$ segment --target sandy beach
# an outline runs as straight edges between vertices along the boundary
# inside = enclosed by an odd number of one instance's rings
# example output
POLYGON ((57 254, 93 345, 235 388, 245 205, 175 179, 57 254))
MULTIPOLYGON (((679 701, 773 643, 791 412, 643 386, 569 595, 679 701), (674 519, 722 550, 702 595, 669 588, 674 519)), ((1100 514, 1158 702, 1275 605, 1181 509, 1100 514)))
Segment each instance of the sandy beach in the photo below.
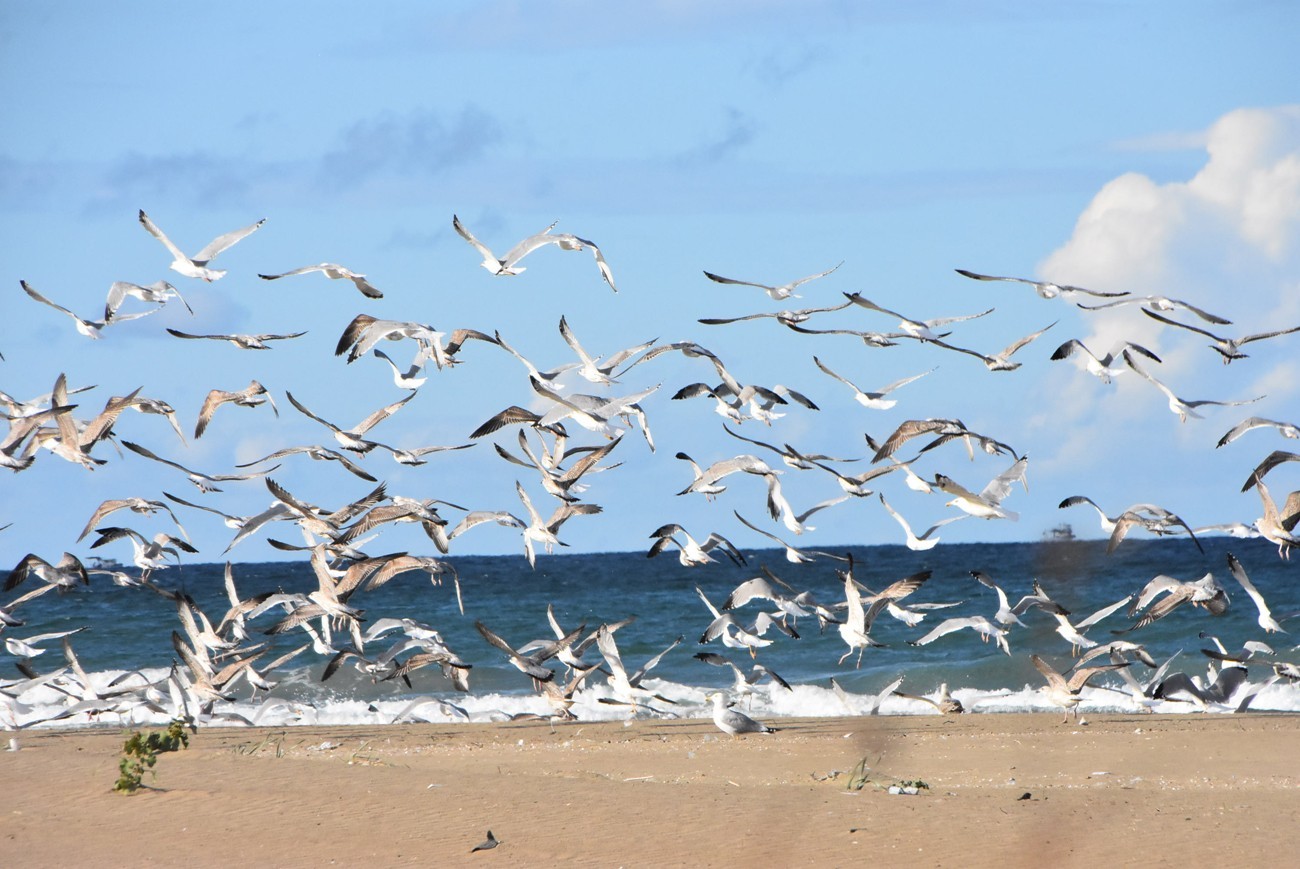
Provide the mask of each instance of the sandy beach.
POLYGON ((125 730, 24 731, 17 751, 0 755, 6 787, 0 789, 0 834, 8 866, 126 865, 167 866, 474 865, 728 866, 743 863, 841 866, 879 860, 890 866, 1195 865, 1273 866, 1300 841, 1300 717, 1278 715, 1088 716, 1084 725, 1062 724, 1058 715, 979 715, 782 720, 777 734, 729 738, 706 719, 594 723, 199 729, 186 750, 160 755, 150 787, 129 796, 113 792, 125 730), (889 793, 889 786, 921 781, 917 795, 889 793), (471 853, 491 829, 500 845, 471 853))

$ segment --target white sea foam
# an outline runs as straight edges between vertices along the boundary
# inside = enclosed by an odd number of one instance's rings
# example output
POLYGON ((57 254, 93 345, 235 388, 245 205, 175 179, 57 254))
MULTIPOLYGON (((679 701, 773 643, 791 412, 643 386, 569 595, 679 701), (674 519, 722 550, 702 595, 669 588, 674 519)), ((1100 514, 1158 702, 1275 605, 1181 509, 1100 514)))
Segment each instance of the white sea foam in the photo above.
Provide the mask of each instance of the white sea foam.
MULTIPOLYGON (((534 693, 505 693, 414 695, 366 700, 319 691, 315 698, 265 696, 214 705, 211 717, 201 717, 199 724, 224 725, 252 724, 277 727, 304 725, 352 726, 416 722, 446 723, 503 722, 519 717, 549 717, 554 710, 544 697, 534 693)), ((158 705, 143 705, 132 695, 124 695, 119 703, 66 715, 74 700, 51 684, 28 688, 14 697, 0 694, 0 723, 5 729, 158 726, 172 719, 164 686, 153 694, 158 705)), ((936 708, 926 702, 890 694, 878 700, 875 695, 840 692, 821 686, 796 684, 790 690, 766 685, 734 701, 751 716, 764 719, 836 717, 875 714, 887 716, 938 715, 936 708)), ((617 699, 607 684, 597 683, 576 693, 571 711, 581 721, 604 721, 636 718, 709 718, 712 708, 705 698, 712 689, 650 678, 644 685, 648 694, 639 710, 609 702, 617 699)), ((1124 688, 1103 686, 1085 688, 1078 713, 1150 714, 1233 713, 1245 693, 1266 683, 1258 681, 1244 685, 1224 704, 1136 698, 1124 688)), ((1017 689, 984 690, 956 687, 950 692, 970 714, 1048 713, 1060 712, 1035 685, 1017 689)), ((1300 712, 1300 686, 1278 681, 1260 689, 1249 705, 1250 712, 1300 712)), ((144 679, 161 683, 167 670, 147 670, 128 676, 122 670, 89 674, 93 692, 106 696, 124 676, 137 685, 144 679)))

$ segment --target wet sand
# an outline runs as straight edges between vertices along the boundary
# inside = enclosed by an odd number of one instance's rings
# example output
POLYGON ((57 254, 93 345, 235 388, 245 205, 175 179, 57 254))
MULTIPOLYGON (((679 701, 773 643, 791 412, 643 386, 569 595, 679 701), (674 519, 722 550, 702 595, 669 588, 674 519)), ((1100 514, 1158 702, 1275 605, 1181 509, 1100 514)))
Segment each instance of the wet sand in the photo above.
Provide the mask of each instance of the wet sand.
POLYGON ((1287 715, 1087 716, 1087 725, 1061 724, 1060 715, 975 715, 780 720, 780 733, 733 738, 719 732, 709 719, 622 722, 199 729, 186 750, 160 755, 148 788, 129 796, 113 792, 125 730, 24 731, 18 751, 0 753, 0 852, 6 865, 30 867, 83 865, 206 866, 439 865, 768 866, 876 864, 894 866, 1283 865, 1300 844, 1300 717, 1287 715), (917 795, 888 793, 891 784, 925 782, 917 795), (500 845, 471 854, 491 828, 500 845))

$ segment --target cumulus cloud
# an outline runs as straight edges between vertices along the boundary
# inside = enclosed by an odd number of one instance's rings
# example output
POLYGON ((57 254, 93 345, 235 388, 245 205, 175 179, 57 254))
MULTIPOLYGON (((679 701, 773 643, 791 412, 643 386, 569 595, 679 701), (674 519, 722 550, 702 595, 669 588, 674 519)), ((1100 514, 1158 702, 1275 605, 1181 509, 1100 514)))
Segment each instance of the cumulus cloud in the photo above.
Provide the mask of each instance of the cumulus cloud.
MULTIPOLYGON (((1206 162, 1190 179, 1161 184, 1138 172, 1121 175, 1103 186, 1079 216, 1071 237, 1043 261, 1038 271, 1049 279, 1097 289, 1131 291, 1135 297, 1151 295, 1179 298, 1235 321, 1226 325, 1207 323, 1186 310, 1165 312, 1165 316, 1232 339, 1300 324, 1300 145, 1300 106, 1237 109, 1219 118, 1203 134, 1206 162)), ((1288 414, 1286 403, 1296 394, 1293 358, 1300 335, 1248 343, 1250 358, 1225 365, 1207 337, 1144 317, 1138 304, 1125 304, 1090 313, 1081 320, 1088 332, 1085 343, 1102 354, 1120 339, 1136 341, 1160 354, 1163 364, 1142 362, 1148 371, 1184 399, 1241 400, 1266 392, 1268 397, 1249 412, 1288 414)), ((1151 384, 1131 374, 1117 380, 1115 389, 1101 389, 1087 376, 1072 369, 1058 373, 1062 386, 1046 412, 1077 423, 1058 455, 1063 458, 1085 454, 1085 445, 1114 436, 1117 425, 1170 428, 1165 399, 1151 384)), ((1171 444, 1200 451, 1206 436, 1192 422, 1182 427, 1175 419, 1171 444)), ((1207 418, 1236 412, 1210 407, 1207 418)))

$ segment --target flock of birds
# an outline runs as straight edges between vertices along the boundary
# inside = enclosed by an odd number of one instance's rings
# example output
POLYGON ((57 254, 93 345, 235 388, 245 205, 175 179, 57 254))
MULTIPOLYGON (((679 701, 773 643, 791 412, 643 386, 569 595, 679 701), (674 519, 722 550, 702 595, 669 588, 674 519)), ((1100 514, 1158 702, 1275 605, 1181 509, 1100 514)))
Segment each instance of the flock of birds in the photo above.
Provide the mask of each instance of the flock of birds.
MULTIPOLYGON (((309 650, 328 659, 322 680, 349 664, 376 680, 406 680, 416 669, 437 666, 455 689, 468 691, 471 665, 433 627, 402 616, 375 617, 357 598, 403 574, 422 574, 463 594, 451 554, 459 537, 480 526, 503 526, 519 532, 528 564, 560 545, 564 524, 603 512, 584 497, 596 475, 617 469, 633 429, 655 451, 646 404, 662 385, 624 389, 623 379, 669 353, 697 362, 702 378, 675 389, 672 400, 710 399, 739 453, 705 465, 679 450, 684 495, 713 499, 744 479, 761 479, 762 511, 776 528, 801 536, 816 513, 856 499, 878 501, 914 552, 933 548, 941 528, 958 520, 1012 521, 1018 517, 1008 504, 1018 485, 1027 488, 1028 458, 998 435, 973 431, 957 418, 906 418, 880 441, 867 434, 868 457, 835 457, 742 434, 738 427, 820 407, 803 392, 784 385, 755 383, 701 343, 649 341, 602 355, 587 350, 563 316, 558 327, 573 356, 545 370, 518 352, 500 334, 361 315, 347 323, 334 351, 348 363, 377 358, 407 394, 346 427, 284 390, 286 405, 320 426, 322 444, 285 445, 254 461, 209 473, 176 460, 177 448, 120 439, 115 430, 126 410, 165 418, 184 449, 235 407, 281 414, 272 391, 254 378, 245 388, 211 389, 190 429, 166 400, 132 391, 110 397, 97 414, 86 414, 63 373, 47 394, 21 400, 0 391, 0 410, 10 426, 0 445, 0 465, 18 474, 40 460, 60 459, 93 470, 111 462, 105 444, 169 467, 199 490, 190 500, 162 490, 104 501, 83 524, 77 543, 95 535, 89 549, 129 543, 134 571, 89 565, 76 555, 28 554, 7 574, 0 632, 22 678, 0 681, 0 705, 9 726, 143 708, 191 722, 230 721, 240 679, 254 695, 274 687, 275 671, 309 650), (76 629, 21 637, 26 609, 46 593, 70 591, 102 581, 151 590, 176 605, 175 664, 160 682, 131 672, 107 687, 95 687, 73 652, 76 629), (234 533, 221 558, 257 534, 296 524, 303 543, 268 538, 274 548, 304 553, 317 580, 311 592, 240 595, 230 561, 224 574, 230 609, 213 619, 187 594, 158 585, 153 576, 195 553, 180 518, 201 513, 217 515, 234 533), (457 368, 470 345, 512 355, 526 369, 518 399, 472 431, 466 443, 405 448, 379 441, 379 425, 411 404, 429 376, 457 368), (492 445, 499 459, 521 468, 532 486, 514 483, 520 509, 478 509, 390 492, 372 455, 388 454, 399 465, 418 466, 512 428, 515 446, 492 445), (290 491, 270 474, 306 456, 373 485, 362 498, 340 505, 319 506, 290 491), (952 513, 919 534, 876 488, 887 475, 919 493, 941 493, 952 513), (1006 468, 986 482, 969 486, 933 468, 953 447, 1006 459, 1006 468), (399 522, 419 527, 439 554, 369 554, 361 548, 399 522), (264 486, 273 500, 266 510, 246 517, 223 512, 219 495, 224 485, 264 486), (789 503, 787 473, 821 479, 829 497, 802 511, 789 503), (35 713, 16 699, 36 686, 52 687, 67 698, 57 713, 35 713), (167 517, 169 530, 147 533, 121 523, 126 514, 167 517), (38 658, 57 639, 67 665, 41 672, 38 658), (273 639, 287 635, 303 642, 270 661, 273 639)), ((922 647, 967 628, 1011 655, 1010 637, 1030 611, 1052 618, 1075 656, 1064 674, 1036 653, 1031 659, 1046 681, 1045 695, 1069 716, 1094 674, 1115 671, 1143 703, 1172 698, 1245 707, 1264 685, 1300 677, 1297 666, 1274 660, 1272 679, 1238 699, 1247 666, 1275 656, 1262 641, 1217 653, 1221 668, 1213 681, 1172 674, 1126 636, 1184 605, 1219 615, 1228 608, 1229 592, 1211 573, 1190 583, 1162 575, 1097 613, 1078 620, 1037 586, 1014 604, 989 574, 971 571, 1000 601, 991 615, 944 619, 910 642, 922 647), (1122 609, 1134 621, 1110 643, 1087 638, 1087 629, 1122 609), (1139 681, 1133 665, 1149 666, 1155 674, 1139 681)), ((822 630, 835 629, 860 666, 877 619, 887 615, 913 627, 945 604, 911 602, 930 576, 925 570, 874 592, 856 578, 850 556, 802 547, 733 509, 738 525, 772 541, 790 563, 830 560, 844 595, 824 604, 764 568, 716 605, 700 592, 711 620, 699 640, 755 655, 778 632, 797 637, 797 618, 815 618, 822 630), (740 617, 741 606, 761 605, 753 620, 740 617)), ((546 638, 516 645, 477 621, 480 636, 552 703, 554 717, 571 717, 575 696, 597 672, 607 679, 614 702, 656 714, 667 700, 645 684, 649 673, 680 639, 633 671, 624 665, 615 641, 620 623, 564 628, 550 610, 546 638)), ((700 320, 709 327, 765 318, 802 335, 854 335, 870 348, 914 346, 976 358, 993 373, 1013 372, 1023 364, 1013 358, 1055 326, 1055 321, 990 354, 962 346, 955 329, 992 311, 919 320, 885 307, 856 292, 838 304, 700 320), (831 326, 833 314, 843 311, 893 324, 879 331, 831 326)), ((1158 504, 1138 503, 1111 514, 1085 495, 1067 497, 1059 506, 1095 508, 1112 550, 1135 529, 1160 535, 1223 533, 1268 539, 1284 559, 1299 544, 1300 490, 1276 504, 1264 477, 1300 455, 1275 449, 1250 472, 1243 489, 1258 492, 1262 514, 1253 522, 1195 528, 1158 504)), ((1219 334, 1230 320, 1177 299, 1114 292, 957 270, 972 281, 1025 283, 1039 296, 1094 311, 1132 305, 1161 325, 1202 335, 1227 364, 1245 358, 1244 346, 1300 331, 1300 326, 1233 338, 1219 334)), ((1185 399, 1148 371, 1158 354, 1126 340, 1100 354, 1071 338, 1050 354, 1053 361, 1072 360, 1105 383, 1130 373, 1149 382, 1183 421, 1209 405, 1238 406, 1258 400, 1185 399)), ((28 297, 67 316, 87 339, 108 338, 109 327, 179 304, 194 313, 173 283, 112 283, 101 318, 85 319, 23 282, 28 297)), ((477 251, 491 276, 518 276, 524 259, 547 247, 592 253, 603 282, 617 293, 612 271, 598 245, 550 226, 498 256, 453 216, 453 229, 477 251)), ((772 732, 732 706, 762 679, 787 690, 786 680, 756 661, 746 670, 719 653, 702 652, 698 659, 733 671, 733 689, 710 695, 717 727, 730 734, 772 732)), ((717 529, 699 533, 670 522, 650 533, 649 558, 671 551, 689 569, 724 558, 746 566, 743 550, 717 529)), ((212 264, 222 252, 259 230, 264 220, 220 236, 190 257, 141 210, 138 222, 170 253, 172 272, 211 284, 227 274, 212 264)), ((878 387, 859 383, 813 356, 815 367, 863 408, 886 411, 900 403, 899 390, 934 372, 934 366, 878 387)), ((167 328, 177 340, 226 342, 241 350, 268 350, 305 334, 200 334, 167 328)), ((367 301, 384 298, 363 274, 331 262, 258 277, 270 281, 310 274, 349 281, 367 301)), ((1260 630, 1274 634, 1295 613, 1274 615, 1238 560, 1230 556, 1229 573, 1257 607, 1260 630)), ((833 273, 838 266, 785 284, 765 284, 704 273, 711 282, 757 288, 778 304, 797 297, 796 289, 833 273)), ((1297 439, 1300 425, 1251 416, 1223 434, 1219 447, 1259 428, 1297 439)), ((942 713, 962 710, 944 686, 932 703, 942 713)), ((447 700, 423 699, 446 714, 465 713, 447 700)), ((874 702, 902 693, 894 682, 874 702)))

